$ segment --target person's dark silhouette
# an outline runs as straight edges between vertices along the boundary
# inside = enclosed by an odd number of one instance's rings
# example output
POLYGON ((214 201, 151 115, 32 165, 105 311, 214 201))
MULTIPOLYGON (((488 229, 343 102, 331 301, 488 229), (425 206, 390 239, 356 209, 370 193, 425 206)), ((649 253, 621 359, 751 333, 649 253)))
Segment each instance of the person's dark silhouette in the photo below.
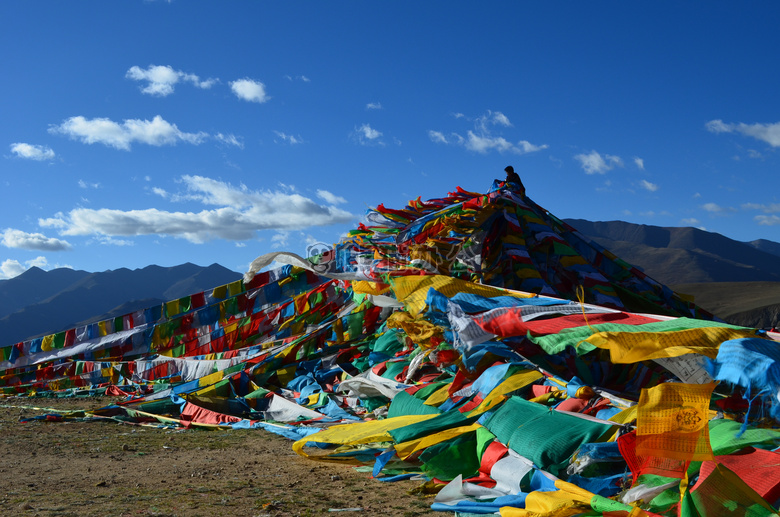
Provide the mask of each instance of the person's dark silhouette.
POLYGON ((525 188, 518 174, 514 170, 513 166, 509 165, 504 170, 506 173, 506 182, 508 187, 521 193, 525 194, 525 188))

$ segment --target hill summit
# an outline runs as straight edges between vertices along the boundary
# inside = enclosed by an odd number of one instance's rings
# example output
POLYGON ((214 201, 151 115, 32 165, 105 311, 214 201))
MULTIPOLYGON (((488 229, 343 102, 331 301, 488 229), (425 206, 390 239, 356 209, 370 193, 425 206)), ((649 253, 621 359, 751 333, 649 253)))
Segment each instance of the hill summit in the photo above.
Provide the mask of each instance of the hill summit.
MULTIPOLYGON (((522 192, 501 188, 496 184, 487 195, 458 190, 446 198, 425 201, 413 200, 403 211, 379 206, 367 215, 372 227, 361 225, 325 255, 315 259, 318 265, 311 270, 327 277, 379 281, 387 277, 413 274, 442 274, 481 284, 596 304, 614 308, 661 314, 710 318, 711 314, 678 296, 674 292, 581 233, 534 202, 522 192)), ((268 254, 255 260, 245 278, 249 279, 254 272, 276 260, 306 266, 302 258, 285 252, 268 254)))

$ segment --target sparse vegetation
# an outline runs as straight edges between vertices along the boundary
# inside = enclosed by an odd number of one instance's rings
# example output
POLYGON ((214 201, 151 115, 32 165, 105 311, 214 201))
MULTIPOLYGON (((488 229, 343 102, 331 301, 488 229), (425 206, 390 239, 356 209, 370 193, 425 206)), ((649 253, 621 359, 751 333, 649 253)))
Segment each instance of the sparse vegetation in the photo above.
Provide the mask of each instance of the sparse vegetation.
POLYGON ((419 482, 380 483, 346 466, 315 462, 298 457, 291 449, 291 441, 259 430, 214 431, 154 429, 105 421, 19 422, 19 418, 29 418, 46 412, 17 407, 37 405, 67 409, 91 409, 105 404, 105 399, 12 399, 0 400, 0 444, 4 451, 0 458, 0 474, 6 481, 0 499, 4 515, 51 517, 90 516, 113 517, 147 516, 188 517, 223 515, 278 517, 324 515, 331 509, 362 508, 363 512, 343 512, 346 516, 358 513, 394 516, 445 515, 428 510, 431 500, 408 494, 419 482))

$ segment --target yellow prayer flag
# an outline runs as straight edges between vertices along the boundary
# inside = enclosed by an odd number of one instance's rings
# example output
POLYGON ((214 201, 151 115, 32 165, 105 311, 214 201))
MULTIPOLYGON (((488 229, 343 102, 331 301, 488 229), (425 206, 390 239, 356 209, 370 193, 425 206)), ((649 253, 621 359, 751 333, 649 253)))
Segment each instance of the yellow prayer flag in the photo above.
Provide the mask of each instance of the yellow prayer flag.
POLYGON ((404 460, 414 453, 436 444, 446 441, 470 432, 474 432, 479 428, 483 426, 476 422, 470 425, 457 427, 448 429, 429 435, 422 436, 422 437, 394 445, 398 457, 404 460))
POLYGON ((156 350, 163 345, 163 341, 160 335, 160 330, 161 330, 160 326, 155 326, 152 335, 152 350, 156 350))
POLYGON ((353 281, 352 284, 353 291, 356 293, 378 295, 384 294, 390 290, 391 286, 387 284, 377 282, 363 281, 353 281))
POLYGON ((204 376, 198 379, 198 386, 202 387, 211 385, 221 380, 224 375, 224 371, 219 371, 214 373, 204 376))
POLYGON ((505 517, 571 517, 579 515, 626 515, 626 517, 638 517, 648 515, 643 510, 618 501, 602 497, 571 483, 555 479, 554 484, 558 490, 550 491, 534 491, 528 494, 525 501, 525 508, 505 507, 500 508, 500 516, 505 517))
POLYGON ((236 296, 242 293, 244 289, 242 280, 237 280, 227 285, 228 291, 229 296, 236 296))
POLYGON ((569 517, 586 513, 591 510, 590 502, 595 495, 570 483, 557 480, 554 485, 560 490, 550 491, 534 491, 528 494, 525 501, 525 508, 501 507, 500 512, 502 517, 569 517))
POLYGON ((449 397, 449 389, 452 385, 452 381, 442 386, 425 399, 424 404, 430 406, 437 407, 447 401, 449 397))
POLYGON ((276 370, 276 374, 279 381, 280 385, 285 386, 294 378, 298 366, 294 364, 279 368, 276 370))
POLYGON ((608 419, 619 424, 626 424, 631 422, 637 418, 637 406, 635 405, 622 410, 608 419))
POLYGON ((54 335, 52 334, 53 335, 48 335, 43 337, 41 345, 41 350, 44 351, 48 351, 52 350, 53 346, 54 335))
POLYGON ((166 314, 168 318, 178 315, 180 311, 179 308, 179 300, 178 299, 166 302, 166 314))
POLYGON ((409 338, 416 344, 422 347, 429 348, 437 346, 444 340, 444 330, 438 326, 421 317, 413 317, 408 313, 404 311, 392 313, 387 320, 387 327, 392 328, 403 329, 409 338))
POLYGON ((637 431, 636 454, 642 456, 650 456, 688 461, 702 461, 714 459, 709 439, 709 407, 711 395, 716 383, 702 384, 687 384, 666 382, 649 389, 643 389, 637 407, 637 431))
POLYGON ((530 298, 536 295, 488 286, 441 275, 428 275, 424 276, 412 275, 410 276, 394 277, 392 287, 397 299, 405 304, 410 314, 415 315, 420 313, 424 308, 428 291, 431 287, 449 298, 458 293, 469 293, 487 297, 510 296, 521 298, 530 298))
POLYGON ((336 445, 356 445, 393 440, 389 431, 402 427, 418 423, 437 416, 437 413, 427 415, 407 415, 378 420, 362 422, 351 424, 336 425, 315 434, 294 442, 293 449, 299 455, 311 457, 302 450, 306 443, 311 441, 336 445))
POLYGON ((228 287, 227 285, 223 285, 217 287, 213 289, 212 294, 213 297, 217 299, 222 299, 226 297, 227 295, 227 291, 228 287))
POLYGON ((599 348, 609 349, 611 362, 619 364, 629 364, 646 360, 670 357, 677 357, 684 354, 697 353, 713 359, 717 356, 718 348, 722 342, 733 339, 752 337, 756 337, 754 330, 723 327, 703 327, 671 332, 599 332, 588 337, 585 341, 599 348))

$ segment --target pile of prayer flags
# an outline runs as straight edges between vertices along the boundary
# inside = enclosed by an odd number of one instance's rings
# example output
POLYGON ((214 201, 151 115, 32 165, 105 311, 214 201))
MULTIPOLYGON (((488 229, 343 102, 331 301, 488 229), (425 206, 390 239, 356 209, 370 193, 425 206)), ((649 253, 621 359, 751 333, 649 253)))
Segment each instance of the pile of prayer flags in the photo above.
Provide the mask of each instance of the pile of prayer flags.
POLYGON ((774 515, 780 498, 780 336, 726 324, 599 246, 510 186, 497 181, 486 194, 458 190, 441 199, 414 200, 401 210, 378 205, 354 231, 323 253, 309 258, 282 251, 256 258, 242 280, 144 310, 0 348, 0 387, 6 397, 53 397, 106 396, 107 406, 87 413, 91 417, 165 428, 257 428, 287 436, 297 454, 313 460, 348 463, 380 480, 419 478, 422 491, 436 492, 432 508, 461 515, 496 514, 511 516, 626 515, 774 515))

